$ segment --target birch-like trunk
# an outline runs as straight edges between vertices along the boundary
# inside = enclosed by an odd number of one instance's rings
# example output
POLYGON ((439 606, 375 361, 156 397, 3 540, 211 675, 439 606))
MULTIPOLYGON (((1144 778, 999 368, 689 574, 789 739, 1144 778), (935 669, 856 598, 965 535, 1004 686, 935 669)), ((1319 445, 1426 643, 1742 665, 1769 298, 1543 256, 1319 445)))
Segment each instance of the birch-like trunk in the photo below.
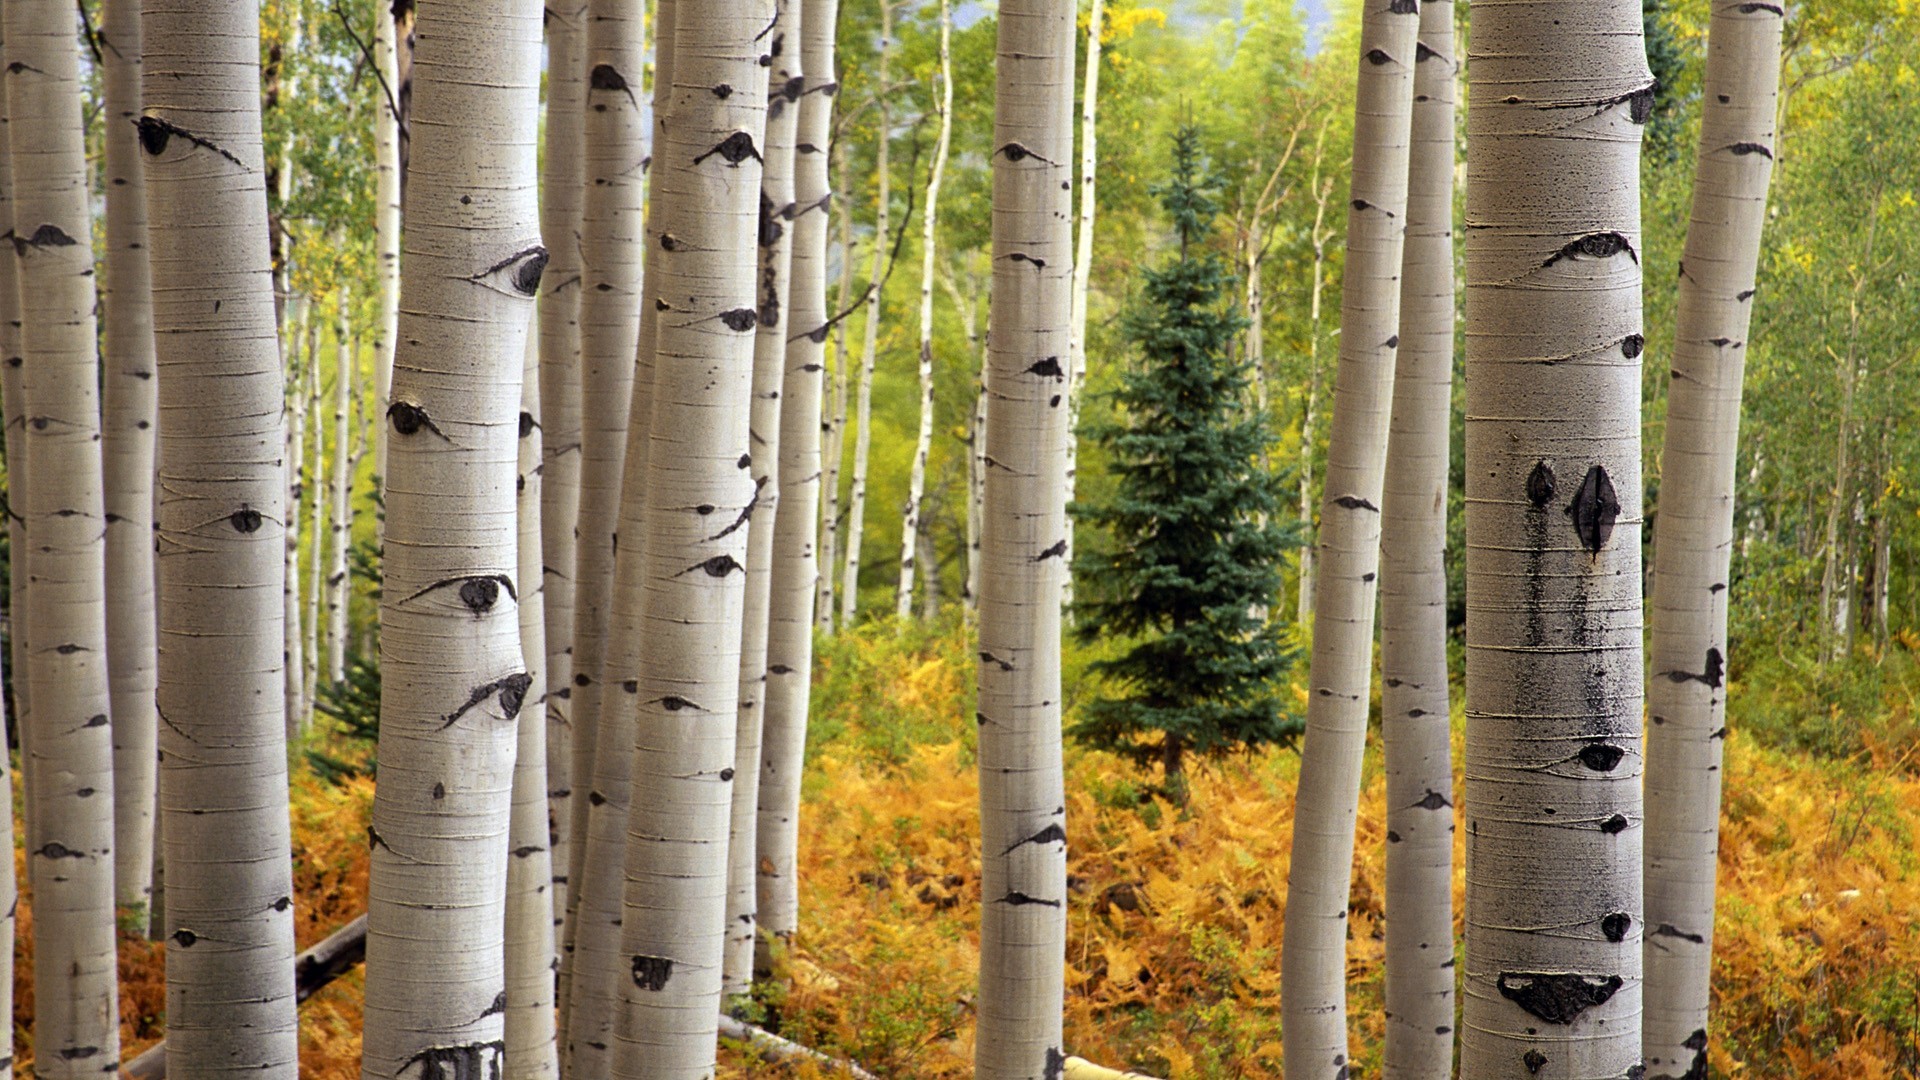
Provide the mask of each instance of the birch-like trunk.
POLYGON ((778 471, 781 512, 776 518, 768 611, 767 674, 757 797, 755 849, 757 927, 763 938, 791 939, 798 926, 797 865, 798 818, 811 685, 814 609, 817 579, 831 577, 831 566, 818 559, 815 542, 822 487, 822 414, 827 323, 826 286, 829 213, 834 197, 828 163, 835 97, 835 40, 838 0, 805 0, 799 34, 804 85, 799 101, 794 164, 794 212, 791 228, 791 264, 778 471))
POLYGON ((1384 1076, 1392 1080, 1450 1080, 1453 1062, 1455 993, 1452 903, 1453 797, 1447 644, 1445 552, 1455 309, 1452 227, 1455 145, 1453 0, 1423 0, 1415 72, 1396 364, 1381 517, 1381 728, 1387 783, 1384 1076))
MULTIPOLYGON (((1702 124, 1693 202, 1678 288, 1675 344, 1661 464, 1660 535, 1655 551, 1646 766, 1645 934, 1644 945, 1646 1018, 1641 1044, 1649 1076, 1658 1080, 1705 1077, 1722 759, 1726 722, 1727 610, 1734 526, 1736 458, 1744 364, 1773 154, 1783 16, 1777 7, 1721 2, 1712 11, 1702 98, 1702 124)), ((1883 588, 1885 564, 1877 565, 1876 588, 1883 588)))
POLYGON ((112 0, 104 5, 100 35, 107 117, 103 138, 107 213, 102 298, 106 319, 102 356, 102 442, 107 572, 107 637, 115 779, 115 890, 118 905, 144 917, 150 896, 157 766, 155 566, 153 529, 156 397, 146 211, 135 122, 140 115, 140 0, 112 0))
POLYGON ((348 645, 348 621, 351 586, 348 556, 351 541, 351 461, 349 443, 349 422, 355 362, 349 329, 349 297, 344 285, 339 293, 336 329, 331 473, 328 490, 331 498, 327 549, 328 561, 325 584, 327 679, 336 685, 344 680, 348 645))
MULTIPOLYGON (((931 448, 934 415, 933 302, 939 194, 950 147, 952 126, 951 21, 950 0, 940 0, 939 33, 940 124, 933 164, 927 182, 922 234, 922 267, 919 316, 919 414, 915 452, 910 465, 909 491, 904 508, 898 582, 896 592, 896 618, 903 622, 911 618, 916 564, 923 526, 922 518, 927 464, 931 448)), ((922 571, 931 593, 938 565, 927 564, 922 571)))
POLYGON ((12 503, 32 541, 21 549, 31 582, 27 617, 34 643, 25 672, 34 705, 25 739, 29 873, 34 895, 35 1058, 40 1075, 58 1080, 99 1075, 101 1063, 118 1060, 113 844, 115 823, 106 646, 104 513, 94 309, 95 298, 79 61, 72 6, 55 0, 9 0, 4 10, 9 140, 14 170, 12 236, 20 299, 24 438, 14 441, 31 466, 12 503))
POLYGON ((1466 230, 1466 665, 1465 828, 1468 834, 1461 1075, 1483 1080, 1633 1076, 1641 1073, 1641 765, 1642 668, 1640 415, 1642 334, 1639 169, 1641 131, 1654 97, 1634 0, 1488 0, 1473 5, 1470 28, 1466 230))
MULTIPOLYGON (((1096 206, 1097 156, 1097 106, 1105 0, 1092 0, 1089 14, 1081 104, 1078 214, 1075 272, 1072 296, 1071 335, 1068 390, 1068 422, 1065 467, 1066 498, 1070 503, 1075 495, 1077 472, 1077 435, 1087 369, 1086 332, 1096 206)), ((1062 577, 1062 606, 1070 609, 1073 599, 1072 567, 1069 563, 1062 577)), ((1071 514, 1065 521, 1065 535, 1070 549, 1073 545, 1075 522, 1071 514)))
MULTIPOLYGON (((823 499, 820 528, 819 580, 815 616, 823 633, 831 637, 835 627, 839 543, 842 529, 839 491, 843 464, 848 392, 848 326, 842 321, 829 329, 835 340, 831 395, 823 421, 823 499)), ((835 200, 840 257, 840 274, 834 307, 830 315, 846 313, 852 290, 853 268, 852 212, 850 199, 842 197, 835 200)), ((848 189, 847 151, 837 143, 830 152, 837 157, 837 180, 832 190, 844 194, 848 189)))
POLYGON ((292 965, 295 949, 284 705, 285 439, 282 408, 285 388, 275 327, 258 79, 258 3, 254 0, 197 3, 144 9, 143 113, 138 126, 152 226, 149 244, 156 289, 153 310, 161 411, 159 534, 160 633, 161 807, 165 825, 168 1055, 180 1076, 296 1077, 298 1072, 298 1019, 292 965))
POLYGON ((517 541, 518 622, 529 683, 517 721, 517 743, 512 785, 505 919, 504 963, 506 983, 505 1074, 518 1080, 558 1080, 559 1064, 555 1012, 555 936, 548 798, 547 721, 542 704, 547 693, 540 513, 542 446, 538 373, 539 337, 529 332, 522 367, 522 402, 518 428, 517 541))
MULTIPOLYGON (((540 201, 541 228, 550 259, 538 300, 540 426, 543 457, 541 471, 542 592, 546 648, 549 803, 556 950, 564 940, 570 899, 573 776, 571 687, 575 557, 580 471, 580 386, 579 333, 580 255, 578 238, 585 173, 580 154, 584 123, 584 0, 553 0, 546 9, 548 97, 540 201)), ((558 993, 566 1013, 567 980, 562 979, 558 993)))
POLYGON ((1347 1072, 1346 949, 1355 827, 1372 678, 1372 652, 1385 462, 1399 328, 1400 277, 1405 229, 1411 114, 1419 21, 1417 0, 1397 0, 1365 8, 1361 29, 1339 353, 1317 541, 1308 703, 1296 800, 1282 956, 1285 1072, 1296 1080, 1333 1080, 1347 1072))
MULTIPOLYGON (((1333 183, 1332 177, 1321 180, 1326 128, 1324 123, 1316 144, 1312 181, 1316 204, 1315 218, 1309 236, 1313 251, 1311 270, 1307 367, 1308 381, 1302 419, 1298 481, 1298 519, 1303 535, 1311 537, 1313 528, 1312 492, 1320 382, 1319 348, 1326 260, 1326 245, 1331 237, 1324 221, 1333 183)), ((1310 543, 1300 548, 1298 558, 1296 624, 1303 627, 1312 620, 1314 607, 1314 547, 1310 543)))
MULTIPOLYGON (((10 553, 28 551, 23 512, 26 486, 26 443, 20 301, 16 260, 0 247, 0 419, 0 439, 4 439, 6 471, 10 504, 6 517, 10 553)), ((9 558, 7 601, 8 639, 8 668, 13 674, 13 713, 20 742, 23 774, 32 760, 25 741, 32 730, 29 720, 29 664, 26 640, 28 621, 27 556, 9 558)), ((0 74, 0 232, 10 231, 14 225, 12 156, 8 134, 7 79, 0 74)), ((7 51, 0 31, 0 73, 5 70, 7 51)))
POLYGON ((312 317, 311 301, 304 299, 300 328, 307 359, 305 397, 307 415, 312 419, 313 431, 309 440, 305 489, 310 495, 307 586, 303 609, 303 632, 306 667, 302 675, 302 700, 309 715, 312 709, 321 670, 322 613, 325 529, 329 502, 325 485, 321 482, 325 437, 320 427, 321 407, 319 367, 319 325, 312 317))
MULTIPOLYGON (((581 482, 577 517, 572 672, 572 786, 587 789, 588 798, 572 800, 567 948, 562 955, 568 1022, 563 1058, 572 1075, 590 1079, 609 1075, 619 950, 621 888, 631 735, 612 724, 606 741, 599 738, 606 703, 606 673, 621 668, 613 653, 638 647, 638 633, 621 632, 614 642, 610 617, 618 597, 616 536, 627 456, 634 447, 629 426, 643 298, 645 243, 643 207, 649 140, 649 114, 640 101, 647 60, 642 10, 621 0, 593 0, 588 4, 583 50, 585 68, 584 197, 582 201, 580 319, 582 390, 581 482)), ((671 47, 658 61, 657 84, 672 85, 671 47)), ((629 529, 629 548, 643 538, 629 529)))
POLYGON ((859 572, 863 543, 866 491, 871 445, 871 391, 877 357, 878 331, 883 308, 882 296, 890 242, 891 171, 889 154, 892 119, 890 104, 889 62, 892 46, 894 0, 878 0, 881 26, 876 69, 876 215, 869 270, 860 365, 854 381, 855 437, 848 498, 848 513, 844 537, 844 562, 839 598, 841 627, 852 628, 858 606, 859 572))
POLYGON ((705 1080, 714 1070, 726 927, 727 847, 734 768, 748 521, 755 499, 749 419, 754 364, 756 255, 766 115, 773 0, 743 0, 738 4, 676 7, 669 118, 655 156, 654 205, 660 228, 656 354, 660 359, 651 374, 650 456, 642 521, 622 516, 635 541, 644 536, 641 587, 647 641, 630 692, 618 697, 636 716, 628 829, 613 1076, 621 1080, 705 1080))
POLYGON ((381 607, 380 779, 373 808, 362 1075, 368 1080, 489 1075, 503 1068, 506 995, 503 961, 511 789, 519 715, 531 682, 519 648, 515 486, 524 340, 547 254, 539 245, 535 194, 541 16, 535 0, 478 0, 464 5, 426 5, 415 54, 408 245, 391 405, 386 549, 381 607))
POLYGON ((1060 589, 1070 555, 1065 537, 1066 367, 1072 334, 1072 178, 1075 5, 1072 0, 1003 0, 999 13, 993 146, 993 313, 987 386, 995 398, 987 418, 979 638, 978 701, 982 871, 981 963, 975 1069, 981 1080, 1012 1080, 1050 1075, 1060 1067, 1067 892, 1060 692, 1060 589))
MULTIPOLYGON (((389 102, 383 99, 374 121, 376 196, 374 232, 377 300, 374 349, 376 408, 383 417, 389 403, 398 320, 400 284, 400 252, 402 173, 398 100, 389 102)), ((380 80, 397 95, 401 87, 393 0, 373 0, 374 13, 372 50, 380 80)), ((380 490, 384 492, 388 435, 384 424, 375 425, 375 472, 380 490)))
POLYGON ((795 161, 798 122, 805 83, 801 31, 805 16, 803 0, 780 0, 771 37, 763 179, 758 240, 757 316, 750 424, 752 469, 756 496, 749 525, 729 843, 723 997, 743 994, 751 988, 757 938, 757 815, 769 665, 771 591, 781 479, 780 466, 789 329, 788 309, 796 204, 795 161))
POLYGON ((293 294, 284 300, 288 332, 283 337, 284 365, 290 385, 284 408, 287 419, 286 464, 288 483, 285 524, 283 601, 286 734, 290 743, 305 733, 309 713, 304 694, 306 662, 301 585, 301 539, 306 516, 302 513, 306 492, 302 473, 306 452, 307 400, 303 383, 307 366, 313 363, 310 355, 303 362, 300 344, 305 298, 293 294))

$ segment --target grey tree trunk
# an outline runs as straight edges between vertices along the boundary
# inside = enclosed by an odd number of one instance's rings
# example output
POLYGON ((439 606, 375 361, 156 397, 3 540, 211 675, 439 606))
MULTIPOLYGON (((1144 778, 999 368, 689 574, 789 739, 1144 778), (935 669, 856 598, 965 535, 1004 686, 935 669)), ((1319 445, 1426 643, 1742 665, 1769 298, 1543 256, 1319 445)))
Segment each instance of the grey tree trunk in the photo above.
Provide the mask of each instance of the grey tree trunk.
MULTIPOLYGON (((835 355, 832 370, 832 398, 827 415, 823 418, 824 458, 823 496, 819 563, 820 567, 816 618, 822 631, 831 637, 835 627, 838 547, 842 530, 839 492, 844 453, 849 372, 847 324, 843 321, 829 331, 835 336, 835 355)), ((840 258, 840 274, 834 309, 835 314, 845 311, 852 291, 853 255, 851 200, 843 197, 836 200, 840 258)), ((836 145, 831 153, 837 155, 837 179, 833 191, 848 191, 846 151, 836 145)))
POLYGON ((302 513, 306 494, 302 473, 306 454, 307 400, 304 383, 313 357, 303 357, 300 347, 305 305, 304 296, 287 296, 283 309, 288 332, 283 335, 283 361, 290 387, 286 396, 285 411, 287 427, 286 460, 288 483, 286 502, 283 599, 286 732, 289 743, 296 740, 305 732, 309 715, 305 694, 306 657, 301 584, 301 539, 306 516, 302 513))
POLYGON ((352 458, 349 443, 349 423, 355 367, 348 322, 350 303, 344 284, 339 295, 336 329, 331 474, 328 488, 331 498, 327 552, 325 611, 327 619, 326 648, 328 682, 337 684, 344 681, 349 632, 349 606, 351 591, 348 554, 352 540, 351 490, 352 458))
MULTIPOLYGON (((1772 165, 1783 17, 1779 7, 1721 4, 1712 13, 1703 86, 1702 127, 1693 202, 1678 290, 1675 343, 1661 466, 1660 526, 1654 572, 1646 766, 1645 933, 1645 1023, 1641 1047, 1650 1077, 1671 1080, 1705 1076, 1722 759, 1726 723, 1727 603, 1734 530, 1736 457, 1744 363, 1772 165)), ((1875 587, 1884 587, 1885 562, 1879 564, 1875 587)))
POLYGON ((989 391, 995 397, 987 417, 983 528, 979 636, 978 700, 982 870, 981 964, 975 1068, 981 1080, 1011 1080, 1049 1075, 1060 1067, 1067 892, 1060 692, 1060 607, 1058 602, 1069 554, 1065 537, 1066 368, 1072 333, 1072 179, 1075 6, 1072 0, 1003 0, 1000 8, 992 164, 993 274, 989 391))
MULTIPOLYGON (((1311 270, 1306 394, 1301 429, 1298 489, 1298 518, 1302 532, 1311 537, 1313 527, 1312 492, 1320 376, 1319 352, 1322 304, 1327 256, 1326 247, 1332 232, 1324 224, 1333 183, 1331 175, 1322 180, 1326 127, 1323 123, 1316 145, 1311 181, 1316 203, 1315 218, 1309 234, 1313 255, 1311 270)), ((1298 561, 1296 623, 1304 627, 1312 620, 1314 600, 1314 547, 1309 544, 1299 550, 1298 561)))
POLYGON ((1453 0, 1423 0, 1415 72, 1397 356, 1381 517, 1381 618, 1382 732, 1387 780, 1385 1044, 1384 1075, 1392 1080, 1449 1080, 1453 1066, 1455 991, 1452 896, 1453 796, 1446 618, 1446 541, 1450 410, 1455 314, 1452 226, 1455 153, 1453 0))
MULTIPOLYGON (((1079 418, 1087 372, 1087 349, 1086 334, 1096 208, 1097 154, 1097 109, 1105 0, 1092 0, 1089 11, 1081 103, 1075 276, 1071 304, 1071 351, 1069 367, 1067 438, 1065 468, 1066 499, 1073 500, 1076 491, 1079 418)), ((1073 595, 1072 569, 1069 564, 1063 576, 1062 601, 1070 616, 1073 595)), ((1074 541, 1075 520, 1070 514, 1065 521, 1065 536, 1071 549, 1074 541)))
POLYGON ((104 5, 100 41, 108 117, 103 137, 107 211, 102 299, 107 316, 102 355, 102 453, 106 523, 108 657, 115 775, 115 888, 117 904, 144 918, 150 896, 157 764, 155 570, 153 527, 156 397, 146 212, 135 123, 140 114, 140 0, 114 0, 104 5))
POLYGON ((29 470, 13 501, 31 541, 23 550, 30 579, 28 620, 34 642, 25 671, 34 707, 24 736, 29 876, 34 895, 35 1058, 41 1075, 59 1080, 97 1075, 100 1062, 118 1059, 113 846, 115 842, 109 682, 106 664, 105 549, 92 251, 78 50, 72 6, 53 0, 12 0, 4 8, 9 142, 13 167, 13 246, 20 298, 24 438, 10 448, 27 459, 29 470))
POLYGON ((161 792, 168 894, 165 914, 169 1058, 182 1076, 296 1077, 298 1072, 298 1025, 292 965, 295 950, 285 725, 284 604, 286 485, 283 375, 275 328, 259 93, 257 0, 212 0, 203 4, 145 8, 144 108, 139 127, 152 229, 149 243, 156 290, 153 307, 161 411, 159 532, 160 638, 161 792))
POLYGON ((1399 330, 1399 294, 1406 209, 1411 114, 1419 21, 1417 0, 1397 0, 1364 10, 1361 31, 1340 343, 1313 579, 1313 626, 1307 712, 1295 809, 1282 954, 1282 1001, 1286 1073, 1297 1080, 1333 1080, 1347 1071, 1346 948, 1355 826, 1371 687, 1373 630, 1379 562, 1385 460, 1399 330))
MULTIPOLYGON (((403 169, 401 153, 401 117, 385 101, 375 116, 376 213, 375 222, 376 283, 378 302, 375 329, 375 403, 382 416, 389 403, 398 318, 403 169)), ((394 0, 373 0, 374 14, 372 48, 378 73, 386 85, 398 94, 401 88, 399 54, 394 0)), ((375 473, 384 492, 387 434, 384 424, 376 426, 375 473)))
POLYGON ((538 243, 535 190, 541 15, 535 0, 478 0, 464 5, 423 7, 414 70, 407 257, 389 422, 387 536, 381 617, 380 781, 373 808, 362 1075, 368 1080, 487 1075, 502 1068, 506 990, 503 960, 511 785, 519 715, 531 682, 521 655, 517 601, 516 449, 526 334, 546 255, 538 243))
POLYGON ((1642 319, 1638 172, 1641 130, 1653 102, 1638 2, 1544 0, 1526 5, 1475 5, 1470 26, 1466 231, 1466 674, 1465 823, 1468 839, 1461 1075, 1488 1080, 1631 1076, 1641 1072, 1641 768, 1642 650, 1640 468, 1642 319))
MULTIPOLYGON (((0 248, 0 409, 10 498, 21 499, 26 486, 26 448, 20 301, 16 261, 0 248)), ((26 641, 28 599, 26 557, 10 558, 7 598, 8 665, 14 676, 13 714, 21 743, 23 771, 30 766, 31 756, 26 750, 28 734, 29 663, 26 641)), ((13 180, 8 133, 6 79, 0 75, 0 232, 13 229, 13 180)), ((6 516, 10 552, 28 550, 21 504, 10 508, 6 516)), ((0 32, 0 71, 4 71, 6 60, 4 34, 0 32)))
POLYGON ((329 500, 321 480, 325 438, 320 426, 319 327, 312 317, 311 299, 304 299, 299 331, 305 340, 304 351, 308 359, 305 392, 306 411, 315 427, 309 443, 306 474, 310 481, 305 487, 311 496, 306 599, 303 606, 303 627, 306 667, 302 675, 302 698, 307 711, 311 711, 321 670, 322 614, 325 527, 329 500))

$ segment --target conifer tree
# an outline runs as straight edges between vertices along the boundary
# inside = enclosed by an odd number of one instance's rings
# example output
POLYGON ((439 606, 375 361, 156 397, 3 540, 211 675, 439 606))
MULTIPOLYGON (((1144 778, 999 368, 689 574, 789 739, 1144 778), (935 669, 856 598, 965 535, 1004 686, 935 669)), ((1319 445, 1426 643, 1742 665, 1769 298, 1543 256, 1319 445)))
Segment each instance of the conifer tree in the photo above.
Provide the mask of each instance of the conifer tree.
POLYGON ((1143 296, 1125 329, 1141 355, 1114 393, 1116 416, 1086 433, 1107 447, 1117 490, 1101 503, 1075 506, 1079 520, 1110 535, 1105 549, 1083 551, 1074 571, 1083 588, 1077 623, 1084 638, 1121 635, 1136 639, 1129 651, 1095 665, 1114 693, 1089 703, 1075 733, 1095 744, 1159 762, 1177 796, 1185 755, 1287 741, 1300 727, 1275 691, 1294 657, 1264 613, 1281 588, 1283 555, 1297 544, 1294 529, 1280 520, 1281 492, 1273 476, 1258 467, 1258 454, 1269 438, 1265 414, 1244 408, 1249 366, 1233 348, 1245 321, 1232 306, 1235 283, 1224 259, 1207 246, 1218 183, 1208 172, 1197 130, 1186 126, 1175 136, 1172 178, 1155 189, 1180 239, 1177 256, 1145 274, 1143 296))

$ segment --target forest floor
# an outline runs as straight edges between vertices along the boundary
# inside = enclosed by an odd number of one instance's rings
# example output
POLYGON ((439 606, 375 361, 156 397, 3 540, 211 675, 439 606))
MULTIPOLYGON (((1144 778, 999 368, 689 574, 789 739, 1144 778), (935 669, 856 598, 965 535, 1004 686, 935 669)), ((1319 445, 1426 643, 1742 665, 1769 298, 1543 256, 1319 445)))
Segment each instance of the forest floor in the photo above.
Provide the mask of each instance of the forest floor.
MULTIPOLYGON (((867 630, 826 644, 821 654, 803 836, 802 934, 787 957, 785 989, 758 1002, 758 1021, 791 1039, 857 1061, 882 1078, 962 1078, 971 1072, 979 890, 970 657, 964 635, 953 627, 934 631, 867 630)), ((1910 651, 1875 697, 1876 716, 1850 718, 1834 705, 1824 726, 1853 724, 1850 754, 1820 753, 1742 728, 1743 699, 1783 708, 1774 690, 1735 685, 1728 747, 1716 974, 1715 1076, 1866 1080, 1920 1077, 1920 741, 1912 736, 1919 681, 1910 651)), ((1280 1077, 1279 969, 1296 755, 1283 749, 1197 768, 1185 812, 1154 797, 1150 784, 1117 757, 1068 748, 1071 895, 1066 1040, 1069 1053, 1174 1079, 1280 1077)), ((294 794, 299 939, 305 948, 364 909, 370 780, 333 784, 298 766, 294 794)), ((1379 1075, 1381 1000, 1384 778, 1369 747, 1351 913, 1350 1006, 1357 1075, 1379 1075)), ((356 971, 303 1006, 303 1075, 318 1080, 358 1078, 360 976, 356 971)), ((128 1055, 161 1035, 163 949, 129 929, 122 939, 123 1035, 128 1055)), ((30 1055, 30 908, 23 904, 16 958, 16 1033, 22 1057, 30 1055)), ((721 1076, 815 1076, 813 1067, 771 1066, 727 1051, 721 1076)), ((1456 913, 1464 874, 1455 869, 1456 913)))

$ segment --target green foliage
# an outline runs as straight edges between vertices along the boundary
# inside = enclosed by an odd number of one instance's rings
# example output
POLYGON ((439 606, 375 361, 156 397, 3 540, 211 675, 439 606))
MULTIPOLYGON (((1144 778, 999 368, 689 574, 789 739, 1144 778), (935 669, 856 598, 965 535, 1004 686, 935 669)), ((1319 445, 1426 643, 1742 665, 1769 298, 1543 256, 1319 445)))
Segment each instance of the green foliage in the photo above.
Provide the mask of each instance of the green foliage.
POLYGON ((1107 448, 1115 491, 1100 501, 1075 506, 1080 521, 1105 533, 1108 543, 1084 546, 1075 568, 1080 590, 1076 611, 1082 636, 1120 635, 1134 640, 1127 652, 1091 666, 1114 693, 1086 703, 1075 733, 1097 746, 1160 761, 1170 779, 1180 772, 1183 753, 1249 749, 1290 739, 1299 725, 1282 703, 1277 684, 1294 659, 1265 610, 1280 592, 1283 557, 1297 542, 1294 531, 1278 522, 1282 498, 1277 480, 1257 460, 1269 441, 1266 418, 1245 408, 1249 366, 1235 355, 1234 341, 1246 323, 1229 305, 1235 281, 1221 257, 1207 246, 1219 184, 1207 171, 1196 130, 1188 126, 1175 137, 1173 179, 1155 188, 1180 240, 1177 256, 1145 275, 1142 301, 1125 323, 1140 356, 1112 395, 1118 418, 1091 426, 1090 435, 1107 448))
POLYGON ((313 745, 303 752, 317 774, 334 783, 372 774, 374 770, 372 748, 377 744, 381 695, 381 676, 378 656, 368 656, 349 646, 345 660, 345 678, 337 683, 321 682, 315 690, 315 710, 334 722, 333 743, 343 743, 349 748, 343 751, 313 745))
POLYGON ((1645 131, 1644 155, 1649 158, 1667 162, 1674 160, 1682 149, 1683 125, 1680 109, 1682 80, 1686 65, 1685 56, 1669 18, 1670 0, 1643 0, 1643 23, 1648 63, 1655 80, 1654 106, 1645 131))

